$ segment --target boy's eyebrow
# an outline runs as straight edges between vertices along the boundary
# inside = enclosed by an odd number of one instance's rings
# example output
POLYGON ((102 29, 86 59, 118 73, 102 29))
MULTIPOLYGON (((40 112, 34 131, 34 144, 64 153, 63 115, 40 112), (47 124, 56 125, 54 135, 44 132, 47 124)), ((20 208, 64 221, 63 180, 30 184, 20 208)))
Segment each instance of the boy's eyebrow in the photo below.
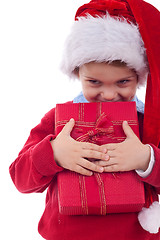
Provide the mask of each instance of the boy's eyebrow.
POLYGON ((93 76, 84 75, 85 78, 92 79, 99 81, 100 81, 100 80, 93 76))
MULTIPOLYGON (((131 75, 129 76, 125 76, 121 78, 116 80, 116 81, 120 81, 121 80, 135 77, 135 75, 131 75)), ((88 79, 93 79, 98 81, 102 81, 94 77, 90 76, 83 76, 88 79)))
POLYGON ((135 77, 135 75, 130 75, 132 76, 127 76, 123 77, 120 79, 118 80, 121 80, 131 78, 135 77))
POLYGON ((92 80, 100 82, 104 82, 94 77, 89 77, 85 76, 85 79, 88 80, 92 80))
POLYGON ((99 80, 95 78, 95 77, 83 76, 86 78, 90 79, 99 80))

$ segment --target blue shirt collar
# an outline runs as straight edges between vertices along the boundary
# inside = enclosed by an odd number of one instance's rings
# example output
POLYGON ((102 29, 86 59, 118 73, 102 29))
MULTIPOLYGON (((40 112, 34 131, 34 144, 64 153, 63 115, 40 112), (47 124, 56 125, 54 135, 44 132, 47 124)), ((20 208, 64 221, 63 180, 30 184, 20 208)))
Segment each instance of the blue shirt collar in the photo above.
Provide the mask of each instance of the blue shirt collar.
MULTIPOLYGON (((136 105, 137 111, 144 114, 144 104, 141 100, 140 101, 136 95, 135 95, 133 99, 131 100, 136 102, 136 105)), ((82 92, 80 92, 80 94, 73 99, 73 103, 88 103, 88 102, 84 96, 82 92)))

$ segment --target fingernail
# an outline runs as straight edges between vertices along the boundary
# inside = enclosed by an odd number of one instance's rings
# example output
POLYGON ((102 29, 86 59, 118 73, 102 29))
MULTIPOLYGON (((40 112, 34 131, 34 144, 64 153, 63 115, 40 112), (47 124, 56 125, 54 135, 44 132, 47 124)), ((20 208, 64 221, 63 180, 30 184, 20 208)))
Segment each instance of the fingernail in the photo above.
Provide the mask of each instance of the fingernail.
POLYGON ((109 160, 109 155, 106 154, 105 156, 105 160, 109 160))
POLYGON ((107 149, 104 149, 103 152, 106 153, 107 153, 107 149))
POLYGON ((103 172, 104 171, 103 167, 98 168, 100 169, 100 172, 103 172))

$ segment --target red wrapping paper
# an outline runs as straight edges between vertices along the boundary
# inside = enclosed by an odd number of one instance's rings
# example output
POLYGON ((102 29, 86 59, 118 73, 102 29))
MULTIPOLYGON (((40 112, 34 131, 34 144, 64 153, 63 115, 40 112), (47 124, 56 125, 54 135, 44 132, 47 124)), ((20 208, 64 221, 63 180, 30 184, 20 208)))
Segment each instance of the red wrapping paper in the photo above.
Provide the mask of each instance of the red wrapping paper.
MULTIPOLYGON (((58 180, 58 188, 59 210, 61 214, 74 215, 105 215, 109 213, 137 212, 141 210, 145 202, 144 187, 143 183, 138 179, 135 171, 112 173, 95 173, 89 177, 67 170, 64 170, 58 174, 57 178, 58 180)), ((60 132, 64 126, 71 118, 75 118, 75 125, 71 135, 75 140, 95 143, 99 145, 116 142, 120 142, 125 140, 125 135, 122 128, 122 122, 126 119, 137 136, 139 137, 139 131, 136 107, 135 102, 119 102, 113 103, 80 103, 56 104, 56 135, 60 132)))

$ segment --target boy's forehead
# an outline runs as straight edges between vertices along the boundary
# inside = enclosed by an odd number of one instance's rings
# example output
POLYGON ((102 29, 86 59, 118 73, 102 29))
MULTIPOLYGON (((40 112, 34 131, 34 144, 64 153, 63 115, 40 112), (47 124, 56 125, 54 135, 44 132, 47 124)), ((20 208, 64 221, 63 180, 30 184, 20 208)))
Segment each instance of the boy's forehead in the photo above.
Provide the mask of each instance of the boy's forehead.
POLYGON ((80 67, 80 75, 81 75, 87 78, 91 78, 93 77, 99 79, 103 78, 102 79, 106 78, 115 80, 116 79, 120 79, 125 77, 129 78, 130 77, 137 77, 137 74, 131 69, 125 65, 121 66, 117 66, 103 62, 104 63, 99 63, 91 62, 85 64, 80 67))
POLYGON ((128 67, 126 63, 125 65, 124 61, 123 63, 119 61, 113 62, 96 62, 92 61, 94 62, 89 62, 82 65, 82 67, 81 65, 79 69, 82 69, 86 71, 92 70, 94 71, 95 69, 95 71, 99 69, 107 69, 105 70, 115 68, 128 69, 128 71, 134 71, 134 70, 128 67))

